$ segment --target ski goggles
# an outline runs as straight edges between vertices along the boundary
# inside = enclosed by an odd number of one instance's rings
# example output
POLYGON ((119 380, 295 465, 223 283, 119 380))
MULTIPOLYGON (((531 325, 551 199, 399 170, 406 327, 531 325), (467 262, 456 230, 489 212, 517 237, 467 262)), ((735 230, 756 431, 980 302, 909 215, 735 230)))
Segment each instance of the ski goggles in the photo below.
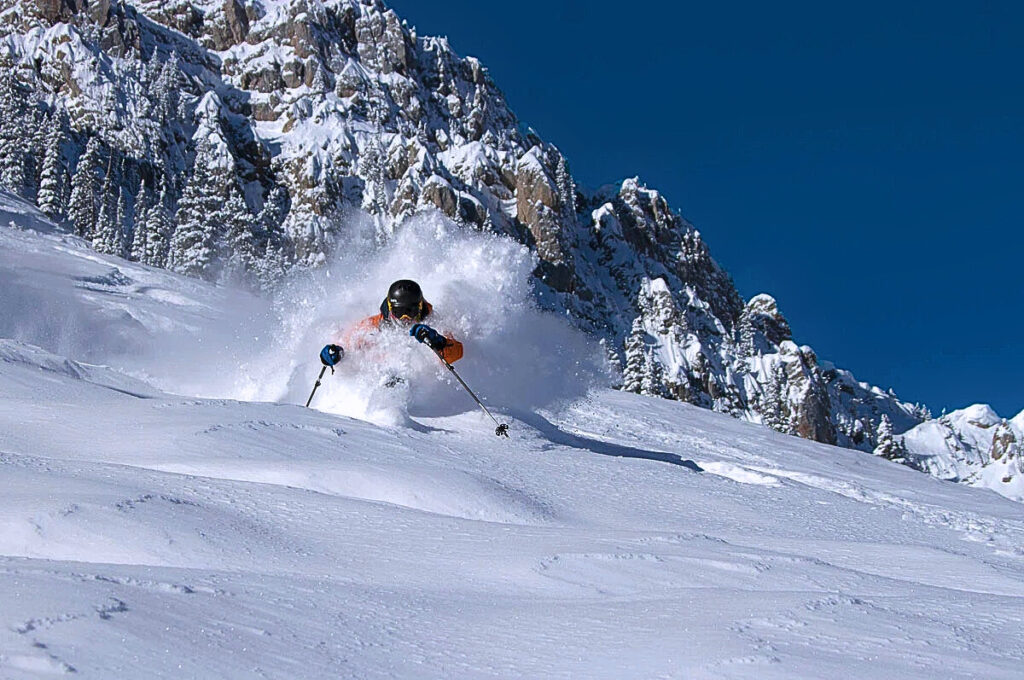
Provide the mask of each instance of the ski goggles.
POLYGON ((392 317, 401 320, 415 320, 419 318, 422 310, 422 301, 413 305, 404 305, 396 304, 389 300, 388 307, 389 312, 392 317))

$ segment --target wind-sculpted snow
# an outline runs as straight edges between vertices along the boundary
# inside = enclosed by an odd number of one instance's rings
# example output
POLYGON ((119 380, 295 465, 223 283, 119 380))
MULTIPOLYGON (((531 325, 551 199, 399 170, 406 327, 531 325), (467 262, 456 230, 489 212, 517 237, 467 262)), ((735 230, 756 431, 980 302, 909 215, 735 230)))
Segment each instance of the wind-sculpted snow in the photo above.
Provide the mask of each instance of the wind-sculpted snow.
POLYGON ((34 375, 32 380, 22 383, 17 393, 26 398, 37 396, 45 390, 44 384, 59 384, 62 377, 82 381, 91 385, 98 385, 114 391, 146 399, 157 392, 150 385, 105 367, 86 364, 56 356, 37 347, 0 338, 0 362, 15 366, 30 367, 34 375))
POLYGON ((51 370, 71 360, 7 340, 0 365, 0 490, 5 502, 0 537, 0 676, 17 679, 52 673, 102 678, 376 677, 789 677, 1016 678, 1024 658, 1024 637, 1016 624, 1024 614, 1024 516, 1019 505, 985 492, 940 482, 875 457, 789 437, 692 406, 606 390, 538 419, 511 419, 513 440, 496 440, 475 414, 417 418, 420 427, 384 427, 293 405, 184 398, 152 391, 143 398, 100 383, 108 369, 51 370), (692 458, 713 475, 671 463, 669 456, 692 458), (31 387, 41 371, 50 381, 34 396, 31 387))
POLYGON ((79 238, 51 229, 39 234, 33 222, 17 215, 18 202, 0 203, 0 221, 18 224, 20 228, 3 227, 0 236, 0 284, 4 293, 0 309, 0 336, 26 342, 88 363, 109 365, 178 393, 224 396, 234 385, 239 359, 261 346, 261 333, 274 327, 271 304, 245 292, 215 286, 92 251, 79 238))

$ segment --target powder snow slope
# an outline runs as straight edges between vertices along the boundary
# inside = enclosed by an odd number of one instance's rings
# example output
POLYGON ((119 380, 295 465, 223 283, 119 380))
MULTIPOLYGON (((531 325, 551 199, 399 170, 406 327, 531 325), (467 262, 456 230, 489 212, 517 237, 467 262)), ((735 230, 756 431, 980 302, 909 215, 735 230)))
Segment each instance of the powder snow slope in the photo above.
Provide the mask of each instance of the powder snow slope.
MULTIPOLYGON (((681 403, 595 388, 562 402, 503 404, 495 377, 464 359, 494 409, 511 423, 511 440, 498 439, 471 401, 426 368, 415 374, 395 425, 300 407, 291 397, 256 402, 221 397, 251 388, 194 373, 179 382, 160 363, 200 362, 202 352, 181 342, 187 336, 231 366, 233 345, 253 346, 252 338, 226 332, 241 321, 260 325, 262 316, 238 314, 239 304, 261 305, 239 294, 97 255, 68 236, 0 226, 0 317, 6 337, 0 348, 0 677, 167 678, 677 677, 682 678, 1018 678, 1024 655, 1024 508, 993 493, 944 482, 867 454, 817 444, 681 403), (32 326, 32 313, 59 310, 79 324, 32 326), (425 410, 415 397, 424 392, 452 397, 443 409, 425 410), (134 356, 142 366, 130 377, 97 361, 129 367, 134 356)), ((489 343, 482 316, 459 321, 489 343)), ((555 330, 516 337, 529 350, 555 330)), ((296 371, 312 380, 316 366, 299 356, 296 371)))

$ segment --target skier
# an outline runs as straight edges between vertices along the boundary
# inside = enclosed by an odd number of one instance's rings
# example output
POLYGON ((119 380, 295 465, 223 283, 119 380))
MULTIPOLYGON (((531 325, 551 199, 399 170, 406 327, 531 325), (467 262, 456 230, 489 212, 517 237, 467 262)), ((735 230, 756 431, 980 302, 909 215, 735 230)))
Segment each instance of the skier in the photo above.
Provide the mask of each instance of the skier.
MULTIPOLYGON (((508 424, 499 422, 459 375, 451 364, 463 357, 463 344, 450 336, 443 335, 423 322, 433 311, 432 305, 424 299, 420 286, 415 281, 402 279, 392 283, 385 298, 380 307, 380 313, 364 319, 343 335, 343 342, 353 348, 364 348, 373 344, 373 336, 391 329, 409 329, 409 335, 426 344, 441 358, 447 368, 482 410, 496 424, 495 435, 508 437, 508 424)), ((305 406, 309 406, 327 368, 335 365, 344 357, 345 351, 339 344, 329 344, 324 347, 319 357, 324 365, 305 406)), ((400 378, 394 377, 382 384, 387 387, 392 387, 404 381, 400 378)))
MULTIPOLYGON (((415 281, 404 279, 392 283, 380 307, 380 312, 361 321, 343 335, 342 343, 351 348, 361 349, 372 345, 374 335, 389 329, 409 329, 409 335, 428 346, 450 365, 463 357, 463 344, 450 336, 443 335, 423 321, 434 311, 432 305, 424 299, 421 288, 415 281)), ((337 344, 327 344, 320 353, 321 362, 326 366, 335 366, 344 355, 344 349, 337 344)))

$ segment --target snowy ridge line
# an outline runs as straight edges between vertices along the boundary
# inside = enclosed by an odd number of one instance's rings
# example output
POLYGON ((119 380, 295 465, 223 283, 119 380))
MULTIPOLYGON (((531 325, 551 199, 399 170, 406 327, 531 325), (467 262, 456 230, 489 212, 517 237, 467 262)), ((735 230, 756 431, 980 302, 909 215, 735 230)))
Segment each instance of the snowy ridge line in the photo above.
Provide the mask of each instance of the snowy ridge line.
POLYGON ((393 473, 379 476, 362 472, 353 474, 342 469, 295 473, 288 470, 288 466, 262 466, 246 464, 244 468, 234 465, 190 463, 186 464, 149 464, 145 469, 177 475, 235 483, 278 486, 285 489, 372 503, 381 503, 405 509, 456 519, 504 524, 544 524, 551 520, 545 507, 522 497, 522 493, 495 480, 467 475, 466 480, 451 490, 433 488, 429 493, 422 489, 429 484, 429 476, 412 491, 409 481, 396 480, 393 473), (472 500, 453 500, 459 493, 469 495, 473 486, 479 488, 478 495, 494 495, 504 499, 493 509, 485 505, 473 507, 472 500), (516 506, 522 506, 517 512, 506 511, 516 506))
MULTIPOLYGON (((0 462, 50 473, 59 471, 69 473, 100 469, 115 470, 141 470, 153 473, 148 479, 156 481, 160 475, 184 478, 198 482, 207 481, 225 482, 232 484, 279 487, 285 490, 339 498, 359 502, 380 503, 404 509, 435 514, 441 517, 502 524, 543 525, 552 521, 550 509, 497 480, 467 476, 466 482, 448 491, 452 500, 459 493, 466 495, 466 483, 478 486, 483 493, 496 496, 501 499, 494 509, 467 506, 465 500, 452 505, 444 500, 445 493, 434 488, 431 492, 403 490, 402 483, 392 477, 376 476, 361 472, 356 474, 354 482, 344 481, 349 474, 338 475, 342 470, 319 470, 308 472, 291 472, 286 465, 258 467, 251 464, 199 463, 178 464, 144 463, 117 463, 100 460, 84 460, 79 466, 55 465, 59 458, 48 458, 10 452, 0 451, 0 462), (518 512, 505 510, 521 506, 518 512)), ((131 510, 136 504, 162 500, 175 505, 198 505, 192 500, 175 495, 147 493, 135 497, 124 499, 113 504, 117 510, 131 510)))
POLYGON ((38 347, 6 339, 0 337, 0 361, 9 364, 18 364, 30 367, 52 374, 68 377, 138 399, 153 399, 162 396, 147 384, 124 375, 106 366, 87 364, 51 354, 38 347))

